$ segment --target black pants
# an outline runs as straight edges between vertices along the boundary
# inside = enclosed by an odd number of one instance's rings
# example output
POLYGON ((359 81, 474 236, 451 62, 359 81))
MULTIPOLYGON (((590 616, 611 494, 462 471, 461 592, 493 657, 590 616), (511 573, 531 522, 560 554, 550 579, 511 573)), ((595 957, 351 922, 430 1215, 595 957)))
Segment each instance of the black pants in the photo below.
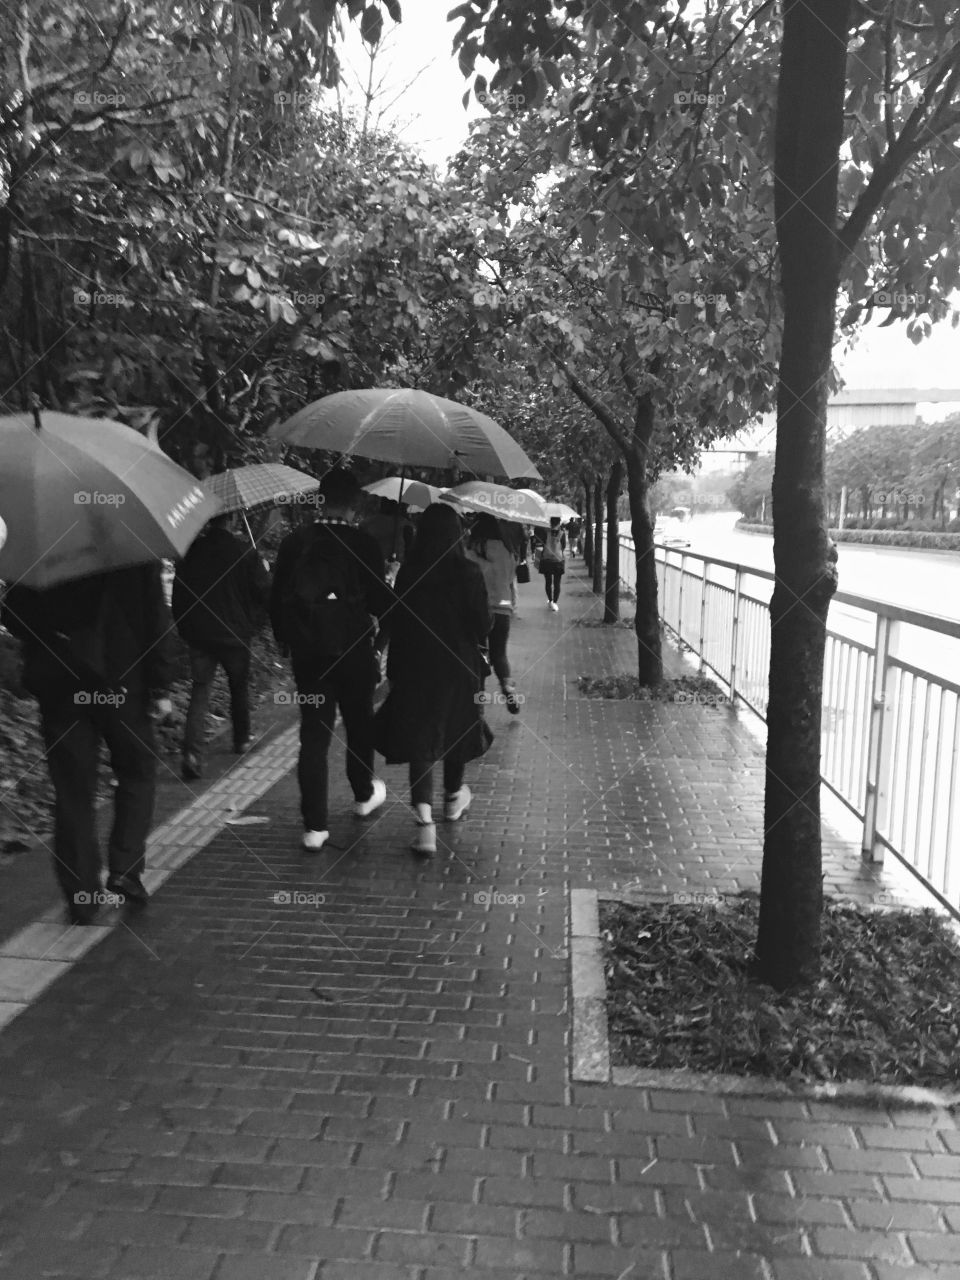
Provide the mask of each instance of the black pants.
POLYGON ((298 774, 304 829, 321 831, 328 829, 328 756, 338 705, 341 712, 347 747, 346 772, 356 801, 365 801, 371 797, 374 759, 373 730, 373 698, 379 677, 379 665, 373 654, 372 646, 367 645, 339 660, 295 660, 293 665, 300 713, 300 744, 298 774))
POLYGON ((488 641, 491 666, 495 674, 502 683, 510 678, 511 673, 507 653, 507 644, 509 636, 511 619, 509 615, 500 613, 493 613, 493 626, 488 641))
MULTIPOLYGON (((412 805, 424 804, 433 805, 433 761, 410 761, 409 774, 412 805)), ((443 781, 445 794, 452 794, 458 791, 462 785, 465 771, 464 763, 446 757, 443 761, 443 781)))
POLYGON ((549 565, 545 565, 541 568, 544 578, 546 596, 549 602, 555 602, 559 600, 561 581, 563 574, 563 568, 559 566, 555 568, 549 565))
POLYGON ((222 665, 228 681, 234 746, 239 747, 250 735, 249 679, 251 656, 249 645, 239 641, 202 648, 190 646, 190 657, 192 684, 190 702, 187 710, 183 744, 184 753, 201 755, 205 742, 205 722, 212 688, 218 666, 222 665))
POLYGON ((47 763, 55 795, 54 869, 68 905, 74 902, 76 894, 100 891, 101 862, 96 829, 96 789, 101 741, 106 742, 117 783, 114 799, 114 817, 108 844, 108 868, 111 875, 143 874, 145 849, 153 816, 157 755, 145 697, 128 692, 123 703, 97 702, 76 705, 72 699, 40 704, 47 763))

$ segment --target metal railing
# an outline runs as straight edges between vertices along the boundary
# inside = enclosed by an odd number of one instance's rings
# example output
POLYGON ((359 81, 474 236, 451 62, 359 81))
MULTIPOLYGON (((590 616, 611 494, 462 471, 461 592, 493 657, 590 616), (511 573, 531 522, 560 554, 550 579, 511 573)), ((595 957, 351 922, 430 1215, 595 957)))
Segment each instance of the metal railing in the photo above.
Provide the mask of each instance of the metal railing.
MULTIPOLYGON (((828 618, 824 673, 821 754, 821 780, 862 823, 862 855, 867 862, 882 863, 885 851, 891 852, 955 915, 960 915, 960 685, 936 665, 954 673, 960 671, 960 623, 844 592, 835 593, 828 618), (836 612, 848 621, 846 630, 833 624, 836 612)), ((661 621, 698 658, 700 670, 711 672, 729 695, 765 720, 770 656, 769 604, 774 584, 774 573, 659 545, 655 548, 661 621)), ((635 590, 635 563, 632 539, 621 536, 621 582, 635 590)))

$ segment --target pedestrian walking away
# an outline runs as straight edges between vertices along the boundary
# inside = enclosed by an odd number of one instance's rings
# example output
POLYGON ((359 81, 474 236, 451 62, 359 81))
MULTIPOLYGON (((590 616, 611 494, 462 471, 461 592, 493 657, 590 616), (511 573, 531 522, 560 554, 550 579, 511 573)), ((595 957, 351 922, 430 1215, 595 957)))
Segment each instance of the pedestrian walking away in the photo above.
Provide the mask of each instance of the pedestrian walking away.
POLYGON ((328 756, 339 705, 346 738, 346 773, 354 795, 356 817, 366 817, 386 800, 386 785, 374 776, 373 697, 381 674, 375 620, 387 616, 396 598, 386 582, 383 556, 373 538, 354 524, 363 494, 353 474, 339 467, 328 472, 321 483, 324 515, 318 520, 291 533, 279 546, 270 599, 271 622, 277 642, 291 657, 300 715, 298 778, 304 827, 303 849, 318 852, 329 838, 328 805, 328 756))
POLYGON ((513 714, 519 713, 520 705, 507 654, 507 650, 511 621, 515 611, 513 602, 516 570, 518 557, 504 541, 502 525, 491 515, 479 514, 474 522, 470 532, 466 554, 468 559, 478 566, 483 576, 487 592, 488 604, 492 617, 492 626, 489 636, 489 661, 500 685, 508 710, 513 714))
POLYGON ((217 667, 222 666, 228 680, 234 751, 243 755, 252 743, 249 696, 252 638, 266 621, 269 604, 269 577, 256 549, 230 531, 231 515, 215 517, 203 530, 177 568, 172 595, 172 613, 181 637, 189 647, 192 684, 182 747, 182 776, 189 781, 202 776, 206 717, 217 667))
POLYGON ((116 781, 112 826, 108 841, 106 890, 115 902, 144 906, 149 898, 143 883, 146 844, 153 817, 157 757, 151 718, 164 719, 172 713, 169 691, 174 669, 172 620, 164 599, 160 563, 117 569, 72 581, 41 591, 15 584, 5 594, 0 615, 3 625, 22 642, 24 687, 38 699, 47 764, 55 794, 54 867, 71 924, 90 925, 105 901, 96 826, 96 795, 101 741, 106 743, 116 781))
POLYGON ((539 571, 543 576, 548 605, 551 610, 558 611, 558 603, 560 592, 561 579, 565 569, 566 536, 561 527, 560 518, 556 516, 551 518, 549 530, 545 533, 540 558, 539 571))
POLYGON ((408 561, 398 573, 396 585, 398 604, 386 623, 389 636, 387 671, 391 691, 377 714, 377 748, 389 763, 407 763, 416 826, 412 849, 425 856, 436 852, 436 827, 433 814, 433 766, 443 761, 444 819, 457 822, 467 812, 473 796, 464 781, 466 763, 486 752, 493 738, 483 716, 483 660, 481 648, 486 642, 492 623, 483 576, 479 567, 465 557, 462 525, 452 508, 443 502, 429 506, 420 518, 408 561))

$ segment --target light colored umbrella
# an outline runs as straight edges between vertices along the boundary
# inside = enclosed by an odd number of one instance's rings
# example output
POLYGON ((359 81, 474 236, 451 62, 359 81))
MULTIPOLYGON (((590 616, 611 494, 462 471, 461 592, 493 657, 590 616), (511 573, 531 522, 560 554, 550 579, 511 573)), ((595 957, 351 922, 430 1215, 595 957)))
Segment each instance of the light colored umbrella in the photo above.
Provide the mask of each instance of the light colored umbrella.
POLYGON ((549 519, 559 517, 562 523, 566 523, 571 520, 580 518, 577 512, 571 507, 565 503, 548 502, 546 505, 547 514, 549 519))
POLYGON ((443 492, 441 496, 444 500, 454 500, 467 509, 491 514, 499 520, 527 524, 547 524, 548 520, 545 505, 537 496, 524 491, 484 481, 470 481, 443 492))
POLYGON ((7 542, 0 551, 0 579, 42 589, 111 569, 182 556, 203 526, 223 509, 220 502, 153 443, 132 428, 106 419, 90 419, 40 410, 0 418, 0 515, 8 528, 7 542))
POLYGON ((420 390, 380 388, 334 393, 301 409, 288 420, 271 428, 267 435, 292 447, 303 447, 391 462, 402 467, 455 468, 476 475, 491 475, 509 479, 521 477, 540 478, 536 467, 512 437, 489 417, 465 405, 420 390))
POLYGON ((402 477, 390 476, 362 487, 372 495, 398 501, 414 510, 422 510, 438 500, 441 490, 426 483, 414 480, 406 480, 402 477))
POLYGON ((222 501, 225 512, 248 511, 260 506, 287 501, 296 501, 306 495, 314 493, 320 488, 320 480, 296 469, 276 463, 260 463, 230 469, 210 476, 204 482, 205 487, 222 501))

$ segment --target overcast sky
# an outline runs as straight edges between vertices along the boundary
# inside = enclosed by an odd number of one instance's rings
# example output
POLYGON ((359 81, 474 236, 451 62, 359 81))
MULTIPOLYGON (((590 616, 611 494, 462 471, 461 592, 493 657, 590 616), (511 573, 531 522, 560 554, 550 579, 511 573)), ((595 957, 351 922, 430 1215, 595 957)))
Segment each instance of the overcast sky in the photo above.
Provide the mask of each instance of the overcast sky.
MULTIPOLYGON (((398 28, 388 22, 383 49, 377 59, 376 78, 384 80, 383 105, 400 95, 387 114, 390 121, 399 126, 404 138, 428 160, 441 166, 467 137, 468 121, 483 112, 473 100, 466 112, 461 101, 467 85, 450 48, 457 23, 447 23, 446 16, 457 0, 403 0, 403 21, 398 28)), ((960 387, 960 331, 945 323, 936 327, 932 338, 915 347, 907 338, 902 324, 882 330, 876 324, 868 327, 853 353, 838 358, 845 382, 850 388, 927 387, 960 387)), ((365 83, 368 63, 356 26, 348 34, 342 53, 348 84, 365 83)))

